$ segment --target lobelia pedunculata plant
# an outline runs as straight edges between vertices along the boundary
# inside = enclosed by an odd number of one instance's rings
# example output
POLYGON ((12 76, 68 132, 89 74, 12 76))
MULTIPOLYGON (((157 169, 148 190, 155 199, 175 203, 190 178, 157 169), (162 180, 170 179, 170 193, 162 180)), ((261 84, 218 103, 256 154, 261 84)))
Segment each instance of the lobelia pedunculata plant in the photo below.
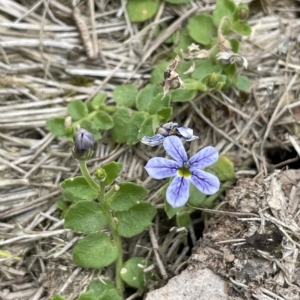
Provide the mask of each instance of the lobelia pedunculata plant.
MULTIPOLYGON (((78 162, 82 175, 64 180, 61 184, 63 195, 73 203, 67 210, 64 216, 65 220, 64 227, 85 235, 73 248, 73 260, 76 265, 86 268, 100 269, 115 263, 115 282, 104 280, 97 280, 90 283, 87 292, 82 293, 78 299, 100 299, 123 299, 124 282, 129 286, 139 289, 145 289, 148 280, 156 280, 155 274, 143 272, 152 262, 142 257, 130 257, 127 261, 123 262, 123 255, 122 238, 130 238, 143 232, 151 223, 156 214, 156 210, 151 203, 141 200, 147 195, 147 191, 143 186, 129 182, 113 184, 122 169, 122 164, 114 162, 109 163, 97 168, 93 175, 89 173, 86 162, 93 155, 94 135, 81 127, 73 136, 74 143, 73 156, 78 162)), ((184 148, 182 141, 191 141, 199 138, 193 134, 193 129, 186 127, 179 127, 177 123, 170 122, 162 126, 157 134, 152 137, 147 136, 142 139, 143 144, 153 146, 162 144, 167 154, 175 160, 160 157, 150 158, 144 169, 155 179, 161 179, 169 177, 174 177, 166 192, 166 200, 173 209, 182 209, 190 198, 190 181, 201 193, 214 194, 220 189, 220 181, 216 176, 208 172, 201 170, 215 163, 218 159, 218 151, 213 147, 209 146, 202 149, 189 159, 184 148)), ((52 299, 63 299, 60 295, 55 295, 52 299)))
POLYGON ((82 128, 73 135, 74 143, 73 156, 78 162, 82 175, 64 180, 61 184, 65 198, 74 202, 65 214, 65 227, 77 232, 86 234, 75 246, 73 252, 73 262, 80 267, 100 269, 115 263, 115 285, 110 282, 95 281, 90 284, 89 290, 81 295, 82 299, 117 299, 123 299, 123 281, 133 287, 141 289, 145 287, 144 278, 150 278, 151 274, 144 274, 142 270, 152 263, 141 257, 132 257, 124 263, 123 258, 122 238, 129 238, 141 233, 150 225, 156 213, 156 209, 148 202, 142 200, 147 194, 147 190, 140 185, 128 182, 113 184, 121 170, 122 164, 115 162, 108 163, 99 168, 91 176, 87 168, 86 161, 91 157, 94 140, 93 134, 82 128), (107 233, 101 230, 108 227, 110 229, 107 233))

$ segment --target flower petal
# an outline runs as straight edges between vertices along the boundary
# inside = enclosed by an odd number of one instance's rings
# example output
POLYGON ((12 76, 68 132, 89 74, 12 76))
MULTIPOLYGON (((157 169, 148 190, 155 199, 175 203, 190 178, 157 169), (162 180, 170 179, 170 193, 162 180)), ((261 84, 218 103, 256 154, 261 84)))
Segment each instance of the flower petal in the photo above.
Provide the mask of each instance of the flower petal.
POLYGON ((169 155, 179 163, 182 167, 183 163, 188 161, 188 158, 185 150, 183 146, 182 142, 180 138, 175 136, 168 136, 164 141, 163 145, 168 155, 169 155))
POLYGON ((189 161, 190 165, 190 170, 192 170, 200 168, 204 168, 211 165, 217 161, 219 156, 218 153, 217 149, 211 146, 209 146, 204 148, 191 157, 189 161))
POLYGON ((183 206, 188 200, 189 196, 189 187, 190 183, 189 179, 180 176, 176 176, 172 181, 167 189, 166 194, 166 199, 169 204, 174 208, 183 206))
POLYGON ((165 138, 165 136, 161 134, 156 134, 158 135, 152 136, 154 137, 144 136, 141 140, 142 143, 153 147, 154 146, 156 146, 163 143, 163 141, 165 138))
POLYGON ((191 181, 197 188, 199 190, 203 193, 209 195, 216 193, 219 190, 220 186, 220 182, 218 178, 214 175, 210 173, 200 170, 194 170, 192 171, 192 175, 190 178, 191 181))
POLYGON ((179 163, 173 160, 168 159, 159 157, 155 157, 150 159, 147 163, 145 167, 144 167, 149 175, 150 176, 156 179, 160 179, 175 176, 179 167, 180 167, 179 163))

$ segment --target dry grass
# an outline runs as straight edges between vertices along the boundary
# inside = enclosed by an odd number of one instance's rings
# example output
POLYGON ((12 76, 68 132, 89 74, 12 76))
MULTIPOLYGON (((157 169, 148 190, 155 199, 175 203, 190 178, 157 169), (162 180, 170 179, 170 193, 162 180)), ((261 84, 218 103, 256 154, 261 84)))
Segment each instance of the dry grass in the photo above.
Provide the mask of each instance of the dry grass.
MULTIPOLYGON (((197 12, 211 12, 214 8, 214 2, 193 1, 185 6, 173 6, 162 2, 159 11, 154 20, 142 26, 130 23, 124 9, 126 1, 108 1, 98 0, 80 1, 81 21, 87 25, 82 32, 89 31, 89 38, 81 39, 79 30, 74 21, 71 1, 25 1, 2 0, 0 4, 0 86, 0 129, 0 249, 8 251, 8 257, 0 256, 0 298, 7 300, 14 299, 47 299, 56 292, 61 292, 71 299, 78 297, 78 293, 86 288, 91 279, 111 274, 82 270, 71 263, 71 248, 79 237, 64 229, 60 214, 54 203, 61 195, 59 184, 63 179, 78 174, 78 168, 70 153, 70 145, 65 139, 52 136, 45 128, 46 119, 56 116, 67 116, 66 105, 75 98, 88 102, 99 90, 109 95, 108 101, 112 101, 111 94, 115 86, 127 82, 133 83, 140 87, 148 82, 153 64, 170 50, 162 44, 168 37, 185 23, 188 17, 197 12), (77 86, 73 76, 88 76, 89 86, 77 86), (155 30, 158 23, 167 26, 167 30, 157 36, 155 30)), ((217 97, 213 94, 201 95, 191 103, 175 107, 174 121, 192 127, 201 139, 190 146, 191 153, 208 144, 216 145, 221 154, 226 154, 233 159, 238 170, 237 177, 264 175, 276 168, 296 161, 300 155, 299 140, 300 101, 298 101, 299 89, 299 40, 300 32, 295 3, 275 2, 271 5, 263 1, 265 11, 274 8, 273 14, 268 15, 259 10, 251 16, 250 23, 253 27, 253 34, 248 38, 242 38, 240 53, 248 59, 249 69, 240 71, 252 80, 250 93, 241 93, 233 89, 230 93, 217 97), (278 161, 269 159, 275 155, 282 155, 278 161), (295 152, 294 159, 286 155, 295 152)), ((128 242, 128 251, 148 256, 157 263, 162 279, 175 274, 186 264, 189 247, 184 248, 179 258, 177 252, 181 243, 180 232, 172 231, 162 226, 163 214, 158 214, 149 239, 147 234, 128 242), (161 249, 158 254, 155 245, 161 249)), ((109 135, 105 134, 104 138, 97 146, 94 159, 88 164, 91 170, 103 162, 116 160, 124 163, 122 179, 142 183, 153 191, 148 199, 159 208, 163 207, 157 184, 144 176, 143 167, 148 157, 163 153, 160 149, 150 149, 143 145, 131 147, 111 144, 109 135)), ((192 233, 192 239, 195 244, 196 238, 192 233)))

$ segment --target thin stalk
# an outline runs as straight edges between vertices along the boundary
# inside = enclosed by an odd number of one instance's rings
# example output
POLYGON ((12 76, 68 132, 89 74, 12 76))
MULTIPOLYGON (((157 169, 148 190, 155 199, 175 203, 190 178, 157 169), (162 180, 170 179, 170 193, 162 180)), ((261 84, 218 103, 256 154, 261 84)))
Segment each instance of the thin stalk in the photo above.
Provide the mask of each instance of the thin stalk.
POLYGON ((95 181, 90 175, 86 165, 86 161, 84 160, 78 160, 81 171, 82 174, 92 189, 99 193, 100 192, 100 188, 98 184, 95 181))
POLYGON ((86 165, 86 161, 82 160, 78 160, 79 164, 82 174, 92 189, 98 192, 98 200, 102 211, 106 218, 108 222, 109 227, 111 231, 113 239, 116 244, 118 248, 118 256, 115 262, 116 283, 116 287, 123 299, 123 282, 121 278, 121 269, 123 264, 123 260, 122 243, 121 238, 117 231, 117 227, 115 221, 105 200, 105 187, 102 181, 99 186, 90 175, 86 165))
POLYGON ((117 246, 118 250, 118 256, 115 262, 115 277, 116 287, 123 299, 123 282, 121 276, 121 271, 123 264, 123 258, 122 243, 121 238, 117 231, 117 227, 115 221, 107 204, 105 200, 105 196, 104 189, 105 187, 103 182, 100 182, 100 190, 98 200, 99 198, 99 203, 101 207, 102 211, 106 218, 108 222, 109 227, 111 231, 113 239, 115 242, 117 246))

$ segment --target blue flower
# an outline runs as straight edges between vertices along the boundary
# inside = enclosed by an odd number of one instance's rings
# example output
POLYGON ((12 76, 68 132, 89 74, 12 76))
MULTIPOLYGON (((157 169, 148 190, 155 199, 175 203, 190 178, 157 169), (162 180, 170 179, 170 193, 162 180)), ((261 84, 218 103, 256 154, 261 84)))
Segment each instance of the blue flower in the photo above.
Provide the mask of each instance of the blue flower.
POLYGON ((152 146, 156 146, 163 143, 163 142, 167 137, 172 135, 177 136, 184 140, 185 141, 190 141, 200 138, 197 136, 193 135, 193 131, 191 128, 187 127, 178 127, 178 123, 169 122, 161 126, 157 129, 156 135, 152 137, 146 136, 144 136, 141 140, 141 142, 147 145, 152 146))
POLYGON ((220 182, 217 176, 199 169, 207 167, 218 160, 218 152, 214 147, 210 146, 204 148, 198 152, 189 159, 181 141, 177 136, 169 136, 164 140, 163 145, 168 155, 170 155, 174 160, 159 157, 151 158, 146 165, 145 168, 150 176, 156 179, 161 179, 170 177, 174 177, 166 191, 166 201, 173 207, 181 207, 188 201, 189 195, 189 188, 190 182, 195 185, 198 190, 205 194, 214 194, 219 190, 220 182))
POLYGON ((82 128, 81 128, 73 135, 73 139, 75 144, 74 151, 77 155, 82 155, 84 154, 92 148, 94 144, 94 138, 93 134, 86 130, 82 128))

